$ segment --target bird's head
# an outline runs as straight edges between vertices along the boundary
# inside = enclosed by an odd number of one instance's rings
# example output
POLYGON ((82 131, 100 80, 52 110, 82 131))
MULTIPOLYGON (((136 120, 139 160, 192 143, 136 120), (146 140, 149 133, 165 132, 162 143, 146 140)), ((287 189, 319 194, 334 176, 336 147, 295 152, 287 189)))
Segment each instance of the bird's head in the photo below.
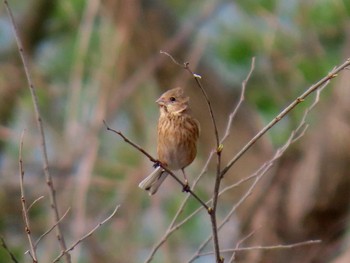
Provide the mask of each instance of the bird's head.
POLYGON ((188 105, 189 97, 185 96, 184 93, 183 89, 180 87, 178 87, 167 91, 161 95, 159 99, 157 100, 156 101, 160 107, 161 113, 179 114, 185 111, 188 107, 188 105))

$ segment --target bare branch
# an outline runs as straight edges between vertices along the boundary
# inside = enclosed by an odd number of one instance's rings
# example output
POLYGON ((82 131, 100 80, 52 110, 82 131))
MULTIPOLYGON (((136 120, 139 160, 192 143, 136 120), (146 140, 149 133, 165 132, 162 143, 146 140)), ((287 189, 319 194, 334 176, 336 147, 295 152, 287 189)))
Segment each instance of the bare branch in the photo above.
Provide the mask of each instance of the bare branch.
POLYGON ((20 183, 21 199, 22 213, 25 226, 25 231, 28 239, 30 250, 30 254, 34 263, 38 262, 36 251, 36 250, 33 244, 33 240, 31 234, 31 230, 29 217, 27 208, 26 207, 26 202, 24 188, 24 172, 23 168, 22 151, 23 146, 24 130, 21 135, 20 141, 19 152, 19 169, 20 183))
POLYGON ((235 117, 245 98, 245 96, 246 86, 254 70, 255 66, 255 57, 253 57, 252 60, 250 70, 245 80, 242 82, 241 87, 241 91, 240 98, 235 108, 231 113, 229 116, 229 117, 225 133, 220 142, 221 145, 226 139, 229 136, 232 124, 232 122, 235 117))
MULTIPOLYGON (((237 242, 235 249, 239 249, 240 245, 248 239, 255 234, 255 230, 253 231, 237 242)), ((235 259, 236 252, 235 250, 232 254, 231 259, 230 258, 229 263, 233 263, 235 259)))
POLYGON ((41 196, 36 199, 28 206, 27 211, 28 213, 32 207, 38 202, 45 197, 43 196, 41 196))
POLYGON ((62 216, 59 220, 58 222, 57 222, 45 232, 39 237, 35 243, 34 247, 36 248, 42 239, 43 238, 51 232, 58 224, 59 223, 63 220, 70 210, 70 208, 67 209, 67 210, 62 216))
POLYGON ((328 84, 331 79, 337 77, 338 73, 342 71, 350 65, 350 58, 348 58, 343 64, 338 67, 334 69, 323 78, 319 81, 310 87, 303 93, 298 97, 288 106, 283 110, 268 124, 257 134, 232 158, 226 166, 221 173, 222 178, 232 166, 236 163, 238 159, 256 143, 264 134, 283 118, 292 110, 299 104, 305 100, 310 94, 314 92, 321 87, 323 87, 328 84))
POLYGON ((0 235, 1 246, 3 247, 10 257, 12 261, 12 262, 17 263, 19 263, 17 259, 15 257, 13 253, 11 252, 6 244, 5 240, 4 240, 3 236, 0 235))
MULTIPOLYGON (((37 126, 40 134, 41 146, 41 150, 43 161, 43 170, 45 175, 46 183, 48 187, 50 199, 50 206, 53 212, 55 222, 58 222, 60 217, 59 215, 53 182, 51 176, 49 172, 49 168, 47 152, 44 130, 40 113, 38 102, 38 98, 36 92, 29 69, 29 65, 26 58, 22 42, 20 38, 15 20, 12 12, 10 8, 7 0, 3 0, 12 24, 16 41, 23 66, 26 76, 27 80, 33 103, 36 119, 37 126)), ((59 223, 56 229, 56 233, 57 239, 62 250, 66 250, 65 240, 59 223)), ((66 254, 65 259, 67 263, 71 262, 70 254, 66 254)))
MULTIPOLYGON (((271 250, 290 249, 297 248, 297 247, 313 245, 318 244, 322 242, 321 240, 311 240, 307 241, 291 244, 284 245, 280 244, 281 245, 264 246, 260 246, 244 247, 240 248, 230 249, 221 250, 221 253, 232 252, 250 251, 253 250, 271 250)), ((211 255, 215 253, 213 252, 206 252, 208 253, 204 253, 197 255, 196 260, 199 256, 200 257, 211 255)), ((189 262, 193 262, 193 259, 192 261, 189 262)))
POLYGON ((56 257, 53 262, 57 262, 66 254, 70 251, 72 251, 76 246, 87 238, 91 236, 96 230, 108 221, 115 215, 118 210, 120 206, 121 205, 117 205, 111 214, 105 219, 96 225, 93 229, 83 236, 73 244, 65 251, 62 251, 59 256, 56 257))

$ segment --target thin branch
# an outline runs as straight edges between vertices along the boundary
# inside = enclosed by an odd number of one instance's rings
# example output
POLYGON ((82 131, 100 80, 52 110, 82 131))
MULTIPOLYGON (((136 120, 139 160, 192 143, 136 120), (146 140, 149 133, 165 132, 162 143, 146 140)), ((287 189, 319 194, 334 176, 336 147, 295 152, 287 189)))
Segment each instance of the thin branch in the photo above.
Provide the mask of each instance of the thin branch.
POLYGON ((42 239, 43 238, 51 232, 59 223, 63 220, 70 210, 70 208, 67 209, 67 210, 62 216, 58 222, 57 222, 45 232, 39 237, 35 243, 34 247, 36 248, 42 239))
MULTIPOLYGON (((297 248, 297 247, 313 245, 318 244, 322 242, 322 240, 311 240, 307 241, 285 245, 279 244, 281 245, 264 246, 260 246, 244 247, 240 248, 230 249, 221 250, 221 253, 234 252, 248 251, 255 250, 273 250, 290 249, 297 248)), ((195 258, 211 255, 215 253, 213 252, 207 252, 205 253, 200 254, 195 258)))
POLYGON ((33 240, 31 234, 30 220, 29 219, 28 211, 26 207, 26 202, 24 188, 24 172, 23 168, 22 151, 23 146, 24 130, 21 135, 20 141, 19 152, 19 171, 20 183, 21 199, 22 213, 25 226, 25 231, 28 239, 30 250, 30 254, 34 263, 38 262, 36 251, 36 250, 33 244, 33 240))
POLYGON ((6 243, 2 235, 0 235, 1 246, 2 246, 10 257, 12 261, 12 262, 16 263, 20 263, 18 261, 12 252, 11 252, 6 244, 6 243))
POLYGON ((251 63, 250 71, 244 81, 242 82, 241 87, 241 91, 240 98, 235 108, 231 113, 229 116, 229 117, 225 133, 220 142, 220 144, 224 144, 223 143, 227 138, 230 134, 232 124, 233 120, 235 117, 245 98, 245 96, 246 86, 249 80, 250 79, 255 67, 255 57, 253 57, 251 63))
POLYGON ((241 156, 253 146, 263 135, 283 118, 292 110, 299 104, 305 100, 309 95, 318 89, 326 84, 331 80, 337 76, 343 70, 350 65, 350 58, 348 58, 343 64, 338 67, 334 69, 323 78, 319 81, 310 87, 303 93, 298 97, 288 106, 283 110, 269 123, 257 134, 231 159, 225 168, 221 171, 221 177, 223 177, 234 164, 239 160, 241 156))
MULTIPOLYGON (((254 230, 240 240, 238 241, 235 248, 236 250, 239 249, 240 245, 248 239, 255 234, 255 230, 254 230)), ((236 251, 233 251, 232 255, 229 261, 229 263, 233 263, 235 260, 236 251)))
MULTIPOLYGON (((49 168, 47 152, 44 130, 40 113, 38 102, 38 98, 36 94, 36 90, 34 85, 32 79, 29 69, 29 64, 26 58, 24 51, 22 42, 20 38, 15 20, 12 12, 10 8, 7 0, 3 0, 12 24, 16 41, 23 66, 26 76, 33 103, 35 114, 37 126, 40 134, 41 147, 41 151, 43 160, 43 169, 45 176, 47 186, 48 185, 50 200, 50 206, 53 212, 55 222, 58 222, 60 217, 58 210, 56 197, 53 183, 52 178, 49 172, 49 168)), ((65 241, 60 224, 58 224, 56 230, 56 236, 62 250, 65 251, 66 249, 65 241)), ((65 261, 68 263, 72 262, 70 256, 68 253, 65 256, 65 261)))
POLYGON ((73 250, 76 246, 87 238, 91 236, 96 230, 108 221, 115 215, 118 210, 120 206, 121 205, 117 205, 111 214, 105 219, 97 224, 93 229, 83 236, 73 244, 65 251, 62 251, 59 256, 56 257, 53 262, 58 262, 63 256, 64 255, 73 250))
POLYGON ((151 161, 160 166, 164 170, 182 186, 184 191, 190 194, 204 207, 205 207, 209 213, 210 209, 203 200, 199 197, 184 183, 170 170, 165 166, 159 162, 146 151, 141 147, 136 144, 126 137, 122 132, 115 130, 111 128, 107 125, 106 121, 103 121, 105 126, 108 131, 111 131, 117 134, 122 137, 125 142, 132 146, 139 151, 149 158, 150 160, 151 161))
POLYGON ((43 196, 41 196, 36 199, 28 206, 27 211, 28 213, 32 207, 38 202, 45 197, 43 196))

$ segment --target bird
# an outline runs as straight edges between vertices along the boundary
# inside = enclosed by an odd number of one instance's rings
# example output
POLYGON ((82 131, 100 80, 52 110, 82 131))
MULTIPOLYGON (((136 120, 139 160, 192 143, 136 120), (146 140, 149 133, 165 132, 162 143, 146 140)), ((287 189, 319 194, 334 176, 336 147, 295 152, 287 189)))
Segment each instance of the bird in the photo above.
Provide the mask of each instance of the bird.
MULTIPOLYGON (((200 132, 200 126, 198 121, 191 116, 189 105, 189 97, 185 96, 183 88, 177 87, 164 92, 156 101, 159 106, 160 113, 157 130, 157 150, 158 160, 163 166, 172 171, 182 170, 185 181, 185 185, 188 186, 188 181, 184 169, 194 161, 197 153, 197 143, 200 132)), ((140 188, 148 191, 149 195, 155 194, 160 186, 166 178, 168 174, 160 165, 138 185, 140 188)))

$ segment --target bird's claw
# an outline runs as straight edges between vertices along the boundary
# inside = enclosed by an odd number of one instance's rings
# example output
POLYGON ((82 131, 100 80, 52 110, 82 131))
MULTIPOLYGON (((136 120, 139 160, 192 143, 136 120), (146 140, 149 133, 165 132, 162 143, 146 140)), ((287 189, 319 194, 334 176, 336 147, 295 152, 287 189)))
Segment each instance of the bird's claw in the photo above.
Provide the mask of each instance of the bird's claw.
POLYGON ((181 191, 185 192, 189 192, 190 191, 190 187, 187 180, 185 180, 185 185, 184 183, 183 190, 181 191))
POLYGON ((160 166, 161 164, 162 163, 158 160, 156 160, 153 165, 153 168, 156 168, 160 166))

